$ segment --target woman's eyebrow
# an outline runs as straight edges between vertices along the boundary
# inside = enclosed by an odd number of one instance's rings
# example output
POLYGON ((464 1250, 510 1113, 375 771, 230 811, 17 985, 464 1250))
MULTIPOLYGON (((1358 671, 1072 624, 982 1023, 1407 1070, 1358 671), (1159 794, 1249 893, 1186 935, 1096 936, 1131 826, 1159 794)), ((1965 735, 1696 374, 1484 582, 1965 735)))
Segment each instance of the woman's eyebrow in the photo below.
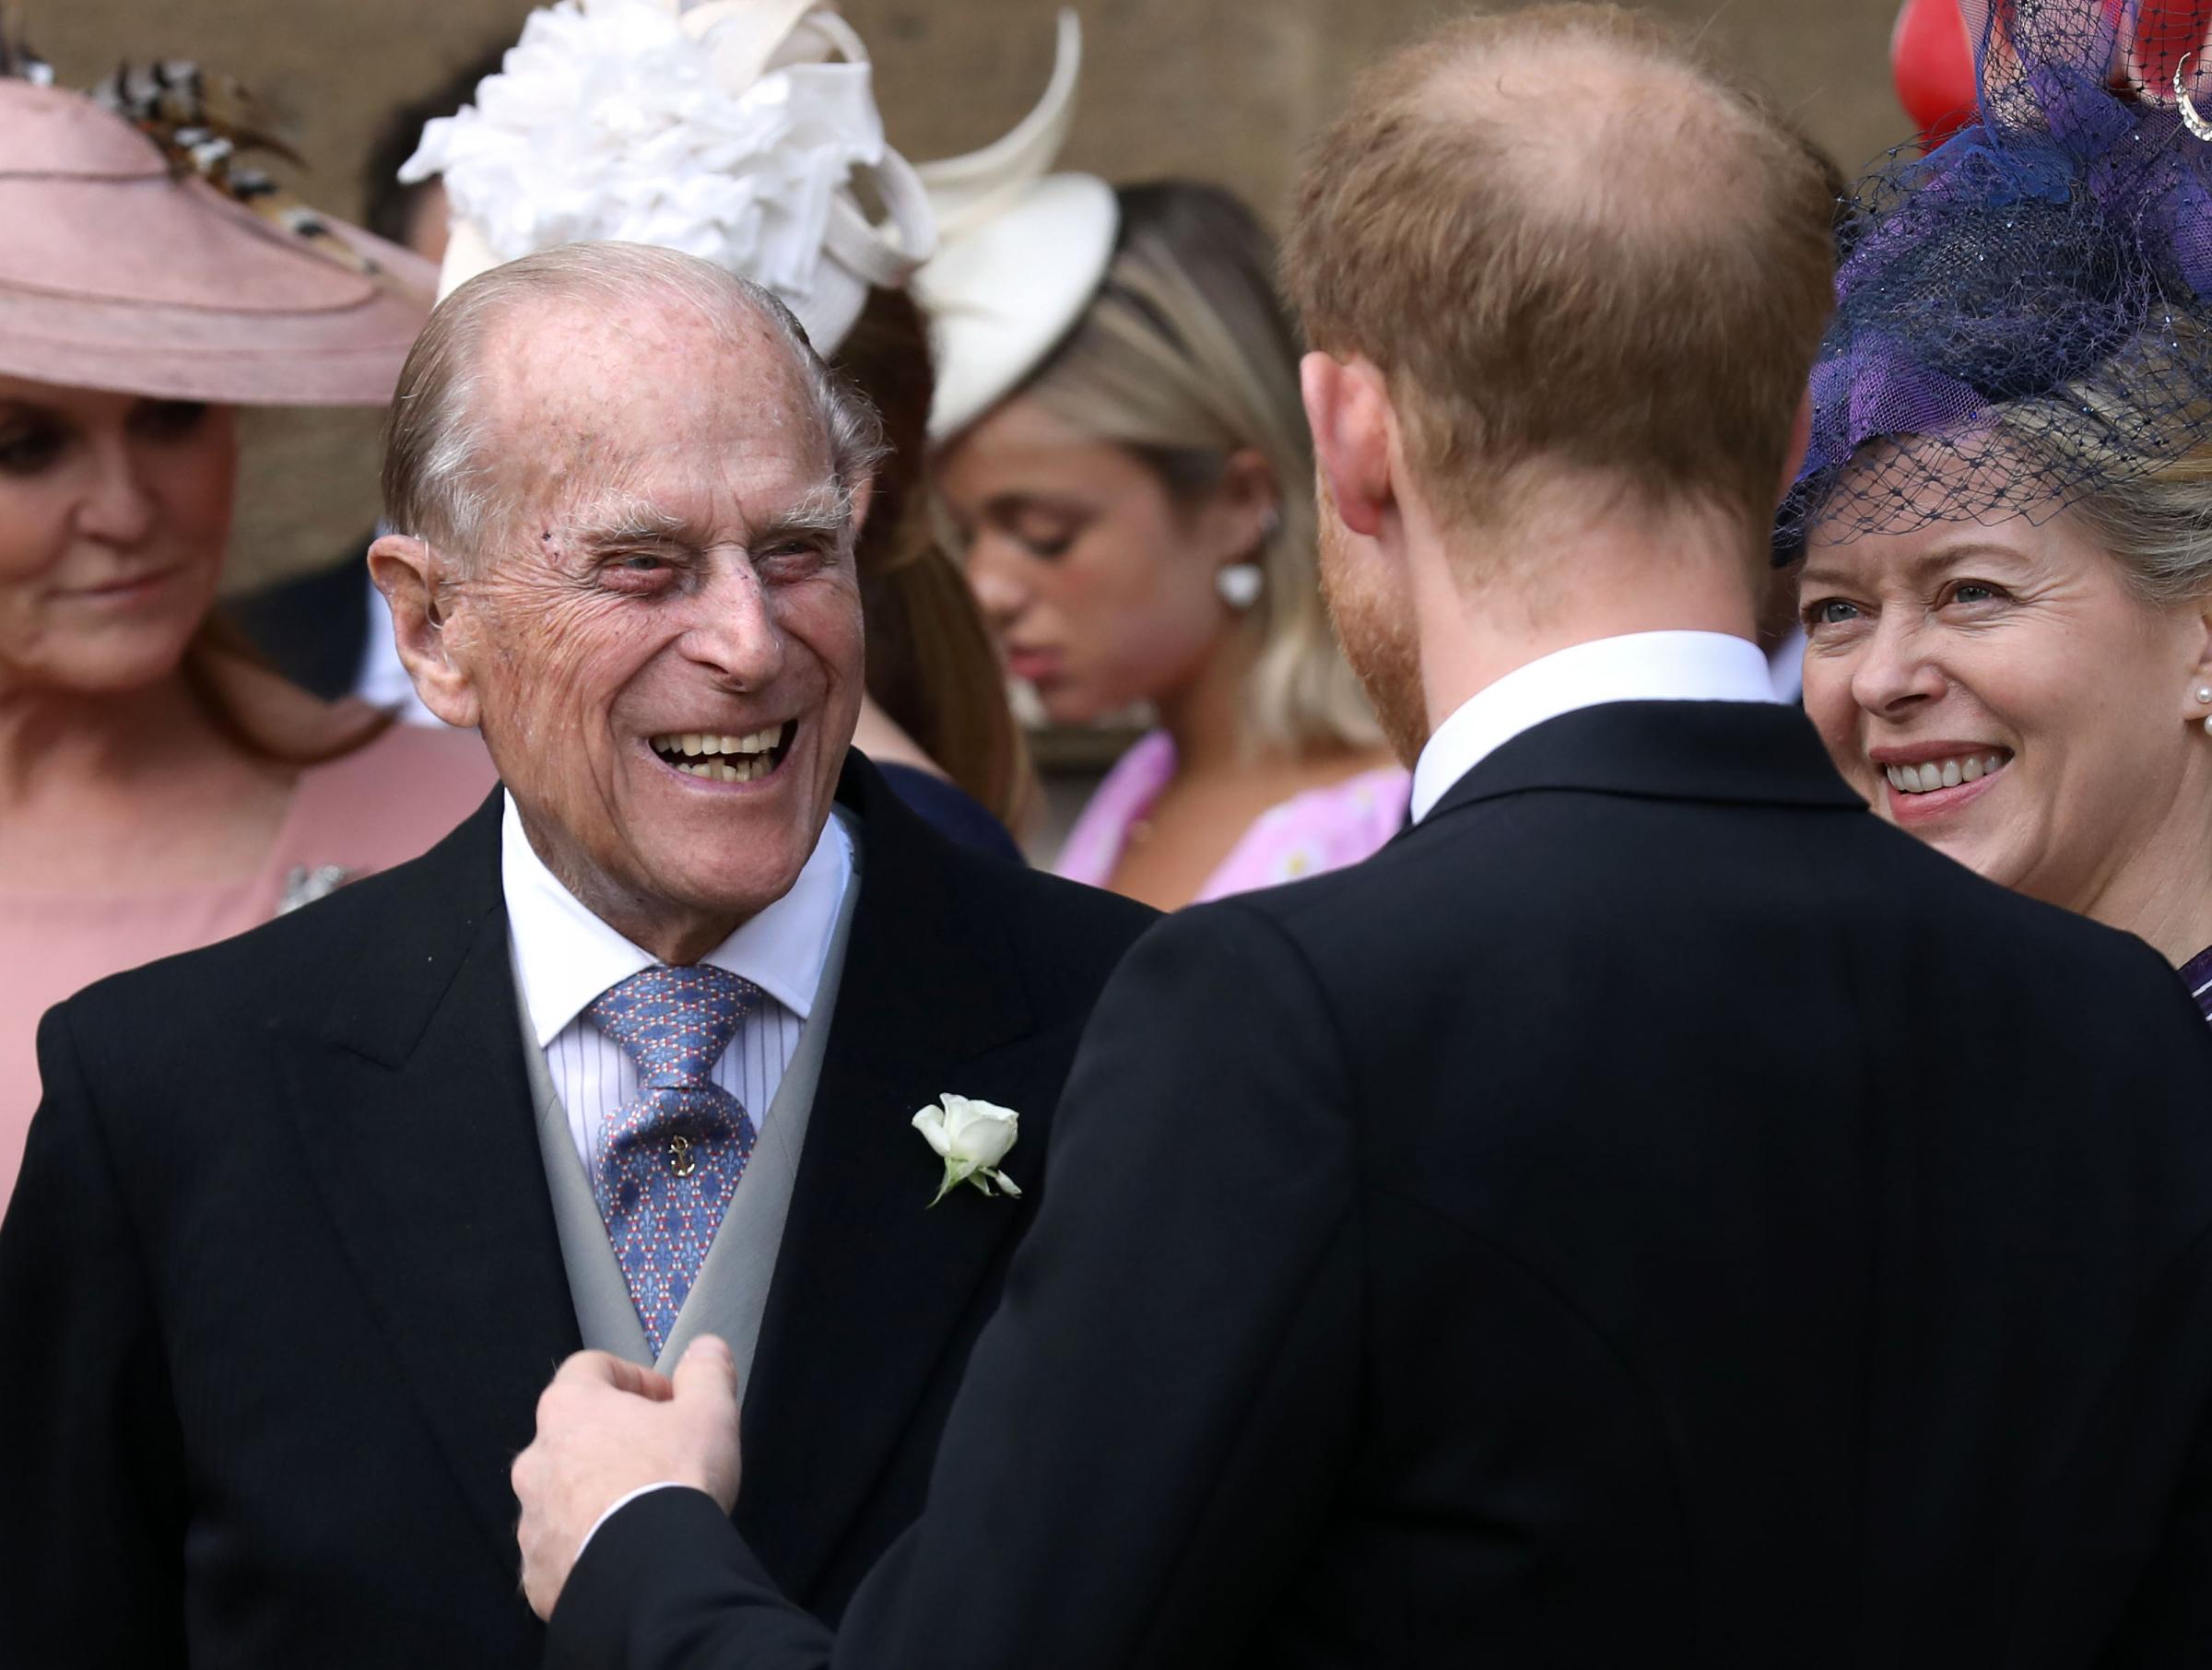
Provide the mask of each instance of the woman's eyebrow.
POLYGON ((1909 566, 1916 575, 1926 576, 1956 566, 1962 561, 1994 558, 2017 563, 2030 560, 2028 555, 2011 547, 1994 542, 1970 541, 1942 547, 1917 559, 1909 566))
MULTIPOLYGON (((2018 565, 2030 560, 2028 555, 2016 548, 1994 542, 1975 541, 1947 547, 1912 559, 1904 564, 1906 571, 1918 582, 1954 568, 1966 561, 1996 558, 2018 565)), ((1799 587, 1824 586, 1848 587, 1861 578, 1853 571, 1807 561, 1800 573, 1799 587)))
POLYGON ((996 495, 986 501, 985 514, 1003 517, 1032 512, 1075 518, 1089 513, 1088 507, 1070 499, 1026 491, 1016 491, 996 495))

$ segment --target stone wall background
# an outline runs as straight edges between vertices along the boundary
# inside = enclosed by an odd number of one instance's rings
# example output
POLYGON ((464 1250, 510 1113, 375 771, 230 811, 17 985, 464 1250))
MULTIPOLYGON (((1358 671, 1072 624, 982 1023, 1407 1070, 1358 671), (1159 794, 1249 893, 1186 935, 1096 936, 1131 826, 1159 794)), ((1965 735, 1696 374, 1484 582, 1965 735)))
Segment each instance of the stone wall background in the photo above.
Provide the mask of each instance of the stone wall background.
MULTIPOLYGON (((1066 164, 1121 181, 1172 173, 1214 177, 1240 189, 1272 218, 1285 202, 1300 141, 1332 112, 1359 64, 1447 9, 1435 0, 1082 0, 1087 74, 1066 164)), ((190 56, 236 76, 278 111, 312 171, 299 182, 309 200, 343 216, 359 212, 359 162, 384 113, 520 29, 528 0, 27 0, 29 35, 71 85, 88 85, 123 58, 190 56)), ((916 160, 964 150, 994 137, 1028 110, 1050 73, 1055 0, 846 0, 844 9, 876 54, 880 98, 894 143, 916 160)), ((1886 49, 1897 0, 1643 0, 1653 9, 1704 29, 1720 53, 1770 88, 1849 171, 1904 136, 1888 85, 1886 49)), ((241 585, 341 559, 374 520, 375 416, 289 412, 253 419, 231 577, 241 585)))

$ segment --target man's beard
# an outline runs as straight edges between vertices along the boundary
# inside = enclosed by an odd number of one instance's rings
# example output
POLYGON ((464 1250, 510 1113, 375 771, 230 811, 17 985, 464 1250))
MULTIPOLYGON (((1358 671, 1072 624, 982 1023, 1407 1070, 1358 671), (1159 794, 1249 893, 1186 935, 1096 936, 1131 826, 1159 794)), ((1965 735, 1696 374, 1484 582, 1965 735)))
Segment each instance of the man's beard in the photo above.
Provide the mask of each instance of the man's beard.
POLYGON ((1318 532, 1321 584, 1333 626, 1347 661, 1365 689, 1388 742, 1401 761, 1411 768, 1430 737, 1418 642, 1410 609, 1358 571, 1347 552, 1347 540, 1323 483, 1318 532))

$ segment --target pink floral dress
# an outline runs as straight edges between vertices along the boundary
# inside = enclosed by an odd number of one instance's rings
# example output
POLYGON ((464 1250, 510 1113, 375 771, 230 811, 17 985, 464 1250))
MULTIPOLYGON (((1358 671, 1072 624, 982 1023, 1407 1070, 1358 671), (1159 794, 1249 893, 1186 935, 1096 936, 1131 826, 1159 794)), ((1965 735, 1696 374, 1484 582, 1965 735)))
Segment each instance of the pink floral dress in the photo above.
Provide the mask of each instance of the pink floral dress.
MULTIPOLYGON (((1359 863, 1381 849, 1404 825, 1410 796, 1410 773, 1392 766, 1361 773, 1340 782, 1303 792, 1272 808, 1255 820, 1202 887, 1194 903, 1291 881, 1359 863)), ((1071 830, 1054 868, 1061 876, 1100 887, 1108 884, 1134 827, 1145 818, 1173 776, 1177 761, 1173 741, 1163 730, 1144 735, 1108 772, 1071 830)))

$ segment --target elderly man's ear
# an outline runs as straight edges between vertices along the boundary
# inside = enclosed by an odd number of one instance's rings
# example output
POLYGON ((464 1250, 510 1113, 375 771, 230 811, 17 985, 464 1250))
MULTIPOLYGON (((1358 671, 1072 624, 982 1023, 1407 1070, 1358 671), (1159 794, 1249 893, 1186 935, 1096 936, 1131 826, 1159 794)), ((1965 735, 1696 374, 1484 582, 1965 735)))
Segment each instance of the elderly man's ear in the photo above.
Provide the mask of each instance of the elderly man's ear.
POLYGON ((441 721, 460 728, 474 728, 480 721, 480 705, 471 681, 454 655, 449 637, 451 567, 428 542, 411 535, 388 534, 376 538, 367 557, 372 581, 390 606, 397 652, 423 704, 441 721))

